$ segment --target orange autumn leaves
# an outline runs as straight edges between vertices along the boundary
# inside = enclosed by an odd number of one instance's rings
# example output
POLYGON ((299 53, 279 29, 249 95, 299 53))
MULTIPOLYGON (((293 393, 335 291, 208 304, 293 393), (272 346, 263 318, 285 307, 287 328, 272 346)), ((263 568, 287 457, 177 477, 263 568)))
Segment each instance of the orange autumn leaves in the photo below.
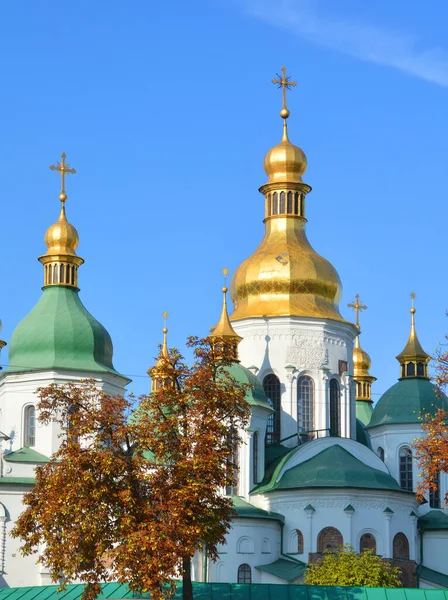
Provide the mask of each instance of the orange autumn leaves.
POLYGON ((239 442, 239 431, 248 424, 250 413, 245 397, 249 386, 237 382, 224 368, 232 363, 224 341, 220 346, 220 359, 216 360, 210 340, 191 338, 187 344, 194 349, 195 361, 192 367, 187 366, 178 351, 171 350, 168 358, 159 360, 157 366, 158 389, 148 396, 141 397, 130 418, 131 402, 120 396, 110 397, 98 390, 93 379, 80 384, 52 385, 39 390, 38 419, 42 424, 55 423, 61 430, 61 445, 49 463, 36 467, 36 485, 24 498, 25 509, 13 529, 13 535, 22 539, 22 550, 26 555, 40 550, 39 561, 48 568, 54 581, 70 582, 79 579, 87 584, 83 600, 91 600, 99 594, 101 580, 125 581, 134 592, 150 592, 156 600, 172 589, 172 579, 185 572, 188 578, 190 558, 206 543, 210 558, 217 558, 217 544, 222 543, 229 528, 233 512, 231 500, 221 494, 222 489, 233 484, 234 471, 234 444, 239 442))

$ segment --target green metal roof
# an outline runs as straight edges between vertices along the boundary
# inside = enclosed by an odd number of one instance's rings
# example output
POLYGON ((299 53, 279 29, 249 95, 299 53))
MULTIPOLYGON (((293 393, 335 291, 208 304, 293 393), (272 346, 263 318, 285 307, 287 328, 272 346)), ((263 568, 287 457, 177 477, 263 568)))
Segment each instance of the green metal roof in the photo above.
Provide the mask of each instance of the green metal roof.
POLYGON ((424 566, 418 566, 417 569, 417 574, 419 578, 441 586, 448 589, 448 576, 442 573, 435 571, 424 566))
POLYGON ((7 477, 0 477, 0 485, 31 485, 31 486, 35 484, 35 479, 32 477, 11 477, 5 476, 7 477))
POLYGON ((263 493, 280 489, 295 489, 319 487, 356 488, 390 490, 405 493, 412 492, 403 492, 393 477, 387 473, 367 466, 338 444, 334 444, 307 460, 285 471, 278 482, 277 479, 284 463, 280 463, 275 470, 270 482, 255 489, 252 493, 263 493))
POLYGON ((448 399, 438 388, 426 378, 404 378, 399 381, 383 394, 375 406, 368 428, 384 424, 393 424, 416 423, 420 422, 420 415, 425 413, 434 414, 439 407, 448 410, 448 399))
POLYGON ((270 574, 278 578, 288 582, 292 582, 300 577, 305 573, 307 566, 306 564, 300 561, 292 562, 286 559, 279 559, 269 564, 255 567, 256 569, 270 574))
POLYGON ((356 441, 370 449, 371 449, 371 445, 370 436, 365 427, 361 419, 357 418, 356 421, 356 441))
POLYGON ((363 400, 356 400, 356 416, 362 423, 365 427, 369 423, 373 412, 372 402, 367 401, 363 400))
POLYGON ((418 519, 418 525, 420 529, 427 530, 441 530, 448 529, 448 517, 445 513, 440 510, 432 510, 427 513, 418 519))
POLYGON ((248 401, 249 405, 262 407, 272 412, 274 411, 267 401, 262 384, 253 373, 239 363, 235 362, 232 365, 224 368, 235 378, 235 380, 240 383, 248 383, 254 387, 246 395, 246 400, 248 401))
MULTIPOLYGON (((279 585, 275 584, 240 584, 218 583, 193 583, 193 595, 195 600, 448 600, 448 590, 391 588, 323 586, 311 586, 292 584, 279 585)), ((83 584, 67 585, 65 592, 57 594, 57 585, 14 588, 0 588, 0 600, 79 600, 83 590, 83 584)), ((118 600, 130 598, 144 598, 149 596, 133 594, 126 585, 115 583, 108 583, 102 585, 102 592, 99 597, 100 600, 110 599, 118 600)), ((182 585, 178 584, 177 589, 173 597, 174 600, 182 600, 182 585)))
POLYGON ((281 514, 265 510, 257 507, 245 501, 241 497, 233 496, 232 499, 236 513, 236 517, 239 518, 265 519, 274 520, 284 523, 285 517, 281 514))
POLYGON ((60 368, 80 371, 116 373, 112 361, 113 347, 109 333, 86 309, 80 299, 77 290, 66 286, 50 286, 45 288, 39 300, 33 309, 16 327, 9 342, 9 365, 3 373, 10 373, 60 368))
POLYGON ((8 462, 17 463, 47 463, 50 459, 46 456, 36 451, 32 448, 25 447, 18 450, 4 455, 4 460, 8 462))

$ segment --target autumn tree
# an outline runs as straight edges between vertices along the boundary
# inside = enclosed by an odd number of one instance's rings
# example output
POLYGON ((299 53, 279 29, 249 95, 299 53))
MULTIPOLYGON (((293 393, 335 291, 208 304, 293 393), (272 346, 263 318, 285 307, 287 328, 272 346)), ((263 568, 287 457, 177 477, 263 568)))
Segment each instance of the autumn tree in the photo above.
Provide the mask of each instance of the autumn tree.
POLYGON ((209 338, 201 340, 191 338, 187 344, 194 349, 195 360, 192 367, 187 366, 177 350, 162 352, 152 376, 156 384, 151 394, 141 398, 129 420, 130 401, 120 396, 111 397, 98 390, 93 379, 80 384, 52 385, 39 390, 38 419, 42 424, 58 423, 62 431, 60 447, 48 463, 37 467, 34 488, 24 496, 25 509, 13 529, 13 535, 23 539, 22 552, 28 554, 40 551, 39 561, 49 569, 52 579, 66 584, 78 579, 86 583, 82 600, 92 600, 100 593, 102 581, 113 580, 126 584, 137 593, 150 592, 155 600, 174 591, 173 579, 182 574, 184 599, 192 599, 190 560, 205 543, 210 558, 217 559, 217 544, 223 543, 234 513, 231 499, 222 494, 222 489, 233 484, 234 470, 234 444, 239 442, 238 431, 248 423, 249 409, 245 397, 248 386, 238 383, 226 369, 232 362, 234 347, 209 338))
MULTIPOLYGON (((448 407, 448 403, 445 398, 444 406, 438 408, 436 412, 420 415, 424 436, 416 440, 413 444, 416 450, 418 464, 420 471, 420 479, 417 490, 418 497, 422 500, 427 492, 436 492, 439 485, 439 474, 443 472, 448 473, 448 410, 444 407, 448 407)), ((448 385, 448 351, 442 350, 437 353, 435 361, 435 382, 438 387, 437 394, 444 397, 442 390, 448 385)), ((444 501, 448 501, 447 493, 444 501)))
POLYGON ((324 552, 322 559, 309 565, 305 575, 305 583, 310 585, 327 586, 355 586, 378 587, 401 587, 399 576, 400 570, 373 553, 372 549, 366 549, 357 554, 350 546, 346 545, 335 551, 330 550, 324 552))

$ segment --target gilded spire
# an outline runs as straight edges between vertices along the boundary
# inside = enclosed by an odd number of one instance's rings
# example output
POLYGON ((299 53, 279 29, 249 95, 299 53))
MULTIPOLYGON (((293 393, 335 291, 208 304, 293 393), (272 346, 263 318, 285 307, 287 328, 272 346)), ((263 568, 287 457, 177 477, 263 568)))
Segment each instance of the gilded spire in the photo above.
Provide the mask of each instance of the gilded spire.
POLYGON ((212 339, 212 342, 216 349, 219 344, 219 340, 223 341, 231 346, 234 360, 238 360, 238 355, 237 346, 242 339, 243 338, 236 333, 231 324, 229 319, 227 307, 227 293, 228 289, 226 285, 226 281, 228 273, 228 269, 224 268, 222 272, 224 276, 224 285, 222 289, 223 295, 223 303, 220 318, 209 337, 212 339))
POLYGON ((283 136, 281 142, 270 149, 264 158, 264 168, 269 180, 258 189, 264 197, 265 233, 263 240, 253 254, 242 263, 235 273, 230 288, 234 311, 231 316, 232 321, 248 318, 261 318, 279 316, 290 316, 311 317, 343 321, 338 306, 341 293, 341 283, 335 268, 313 249, 306 236, 306 197, 312 188, 302 180, 307 164, 306 156, 300 148, 289 141, 286 124, 290 113, 287 104, 287 91, 297 84, 289 79, 283 66, 281 74, 272 81, 282 90, 282 106, 280 114, 283 120, 283 136))
POLYGON ((360 300, 359 294, 356 294, 354 302, 348 304, 347 306, 355 311, 356 317, 356 326, 358 330, 358 335, 356 336, 355 345, 353 352, 354 374, 354 379, 356 383, 356 400, 361 401, 372 402, 371 393, 371 384, 377 379, 369 374, 371 363, 370 355, 361 348, 360 341, 360 336, 359 313, 362 311, 367 309, 367 306, 362 304, 360 300))
POLYGON ((161 349, 159 355, 159 357, 154 368, 148 370, 148 374, 152 377, 151 386, 151 391, 155 391, 170 381, 169 378, 164 378, 158 377, 158 370, 163 366, 165 361, 169 360, 169 354, 167 342, 167 338, 168 328, 166 327, 167 323, 168 313, 163 311, 162 315, 164 320, 164 326, 162 330, 163 334, 163 340, 161 349))
POLYGON ((415 316, 416 310, 414 304, 416 296, 415 292, 411 292, 411 307, 410 311, 411 315, 411 331, 406 345, 402 352, 396 357, 400 364, 400 372, 401 378, 412 377, 419 377, 428 378, 428 371, 427 366, 431 358, 423 349, 418 339, 415 326, 415 316))
POLYGON ((61 161, 56 164, 49 167, 51 170, 59 172, 61 177, 61 188, 59 196, 61 203, 61 208, 58 220, 51 226, 47 230, 45 237, 45 242, 47 246, 47 252, 38 259, 44 266, 44 286, 62 285, 77 288, 78 282, 78 267, 84 262, 83 259, 77 256, 76 251, 79 241, 79 236, 74 226, 69 223, 66 217, 65 204, 67 197, 65 189, 65 175, 77 173, 70 165, 65 162, 66 155, 64 152, 61 156, 61 161))

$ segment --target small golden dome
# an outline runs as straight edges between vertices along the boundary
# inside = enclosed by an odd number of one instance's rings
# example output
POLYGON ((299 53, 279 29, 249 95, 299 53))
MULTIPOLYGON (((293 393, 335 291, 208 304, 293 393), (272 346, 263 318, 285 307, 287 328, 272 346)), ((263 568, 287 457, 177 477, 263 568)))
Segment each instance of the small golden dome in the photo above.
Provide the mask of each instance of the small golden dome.
POLYGON ((370 357, 367 352, 362 349, 359 344, 359 335, 356 339, 356 343, 353 352, 354 374, 355 379, 360 376, 369 376, 369 370, 371 366, 371 361, 370 357))
POLYGON ((307 161, 305 153, 299 148, 288 140, 286 119, 284 122, 283 137, 281 142, 269 150, 266 155, 264 161, 264 167, 265 171, 268 176, 268 183, 296 183, 302 181, 302 176, 307 168, 307 161))
POLYGON ((65 212, 65 206, 63 202, 59 217, 57 221, 47 229, 44 240, 47 246, 47 255, 68 255, 77 256, 75 251, 79 242, 79 236, 77 231, 74 226, 70 224, 67 220, 65 212))

